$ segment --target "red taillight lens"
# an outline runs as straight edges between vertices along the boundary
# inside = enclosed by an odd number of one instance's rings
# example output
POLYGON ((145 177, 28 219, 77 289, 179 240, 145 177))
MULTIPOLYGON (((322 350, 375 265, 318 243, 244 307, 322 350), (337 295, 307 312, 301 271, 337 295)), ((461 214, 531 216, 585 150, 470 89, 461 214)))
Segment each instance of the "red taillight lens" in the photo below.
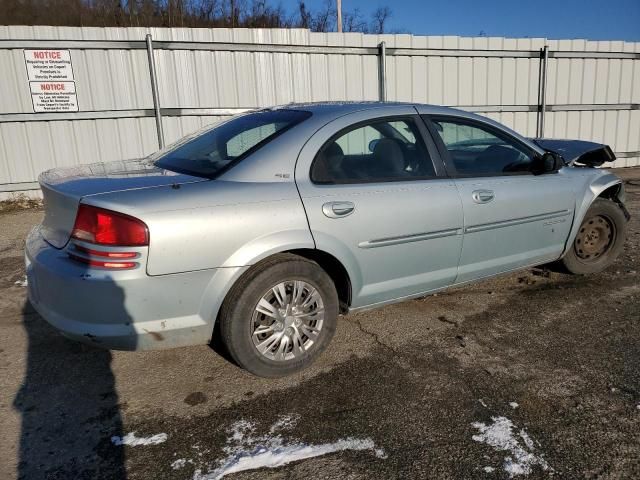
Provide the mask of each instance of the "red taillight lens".
POLYGON ((72 234, 72 238, 99 245, 122 246, 147 246, 149 242, 148 228, 143 222, 133 217, 108 210, 86 205, 80 205, 77 214, 72 234))
POLYGON ((138 264, 134 262, 112 262, 99 260, 95 260, 82 257, 69 253, 70 258, 79 262, 92 266, 105 268, 118 269, 127 269, 132 268, 137 266, 138 264))
POLYGON ((75 245, 75 250, 87 255, 92 256, 104 257, 112 259, 130 259, 135 258, 139 255, 135 252, 105 251, 86 248, 79 245, 75 245))

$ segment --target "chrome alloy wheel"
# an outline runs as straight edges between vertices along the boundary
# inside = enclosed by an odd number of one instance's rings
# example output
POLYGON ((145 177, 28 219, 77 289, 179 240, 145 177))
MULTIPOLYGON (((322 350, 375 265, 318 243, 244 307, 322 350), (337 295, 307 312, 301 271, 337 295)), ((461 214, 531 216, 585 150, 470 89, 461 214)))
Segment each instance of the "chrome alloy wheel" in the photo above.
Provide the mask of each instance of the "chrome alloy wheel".
POLYGON ((274 286, 264 294, 254 309, 251 326, 253 344, 260 354, 273 361, 285 361, 300 358, 314 344, 321 332, 324 321, 324 307, 321 295, 312 285, 300 280, 287 280, 274 286))

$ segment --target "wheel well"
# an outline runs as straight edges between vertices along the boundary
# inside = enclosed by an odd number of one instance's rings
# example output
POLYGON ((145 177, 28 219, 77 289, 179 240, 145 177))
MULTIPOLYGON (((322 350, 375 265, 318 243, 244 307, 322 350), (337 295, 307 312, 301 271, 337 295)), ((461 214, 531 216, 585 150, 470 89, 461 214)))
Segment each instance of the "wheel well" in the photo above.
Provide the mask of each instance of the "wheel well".
POLYGON ((631 217, 627 209, 624 204, 625 199, 624 196, 623 183, 618 183, 609 187, 599 194, 597 198, 604 198, 614 202, 620 207, 628 222, 631 217))
POLYGON ((619 196, 622 186, 620 182, 609 187, 602 192, 597 196, 600 198, 605 198, 616 202, 620 202, 618 195, 619 196))
POLYGON ((340 261, 330 254, 320 250, 314 249, 294 249, 287 252, 304 257, 317 263, 322 267, 331 278, 334 283, 338 295, 341 313, 346 313, 351 303, 351 282, 347 271, 340 261))

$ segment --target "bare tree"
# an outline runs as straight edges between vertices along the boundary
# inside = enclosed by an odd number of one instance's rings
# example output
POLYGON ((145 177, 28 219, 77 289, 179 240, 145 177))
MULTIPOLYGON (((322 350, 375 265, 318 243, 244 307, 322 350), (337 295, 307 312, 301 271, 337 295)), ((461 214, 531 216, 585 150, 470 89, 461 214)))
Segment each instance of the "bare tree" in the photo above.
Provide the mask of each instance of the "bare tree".
POLYGON ((357 7, 352 11, 348 11, 343 13, 343 32, 357 32, 368 33, 369 27, 361 11, 357 7))
MULTIPOLYGON (((326 0, 318 10, 310 10, 304 0, 299 0, 297 10, 291 15, 275 0, 0 0, 2 4, 0 11, 0 25, 100 26, 185 27, 209 27, 289 28, 294 26, 320 32, 333 31, 336 23, 336 11, 333 0, 326 0)), ((386 21, 392 12, 387 8, 376 10, 371 28, 359 9, 343 12, 344 31, 368 32, 375 25, 375 32, 384 31, 386 21)))
POLYGON ((377 34, 381 34, 385 32, 386 24, 392 14, 391 8, 384 6, 376 9, 372 15, 372 19, 371 32, 377 34))
POLYGON ((317 32, 328 32, 333 30, 334 20, 337 14, 335 9, 333 5, 334 4, 333 0, 325 0, 323 7, 314 16, 311 29, 317 32))
POLYGON ((312 25, 313 20, 312 13, 308 10, 304 1, 299 1, 298 6, 299 22, 298 20, 297 26, 300 28, 305 28, 310 29, 312 25))

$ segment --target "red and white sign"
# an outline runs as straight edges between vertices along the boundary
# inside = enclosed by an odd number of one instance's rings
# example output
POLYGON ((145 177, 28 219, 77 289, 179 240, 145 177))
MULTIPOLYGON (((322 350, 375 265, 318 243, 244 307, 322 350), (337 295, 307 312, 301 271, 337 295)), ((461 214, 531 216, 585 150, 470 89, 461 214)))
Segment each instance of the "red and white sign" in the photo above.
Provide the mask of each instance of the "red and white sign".
POLYGON ((24 50, 24 55, 34 111, 39 112, 78 112, 78 107, 70 50, 39 50, 24 50))
POLYGON ((28 81, 74 81, 70 50, 24 50, 24 54, 28 77, 28 81))
POLYGON ((30 82, 30 89, 32 98, 33 106, 35 112, 77 112, 78 108, 75 85, 75 82, 30 82))

